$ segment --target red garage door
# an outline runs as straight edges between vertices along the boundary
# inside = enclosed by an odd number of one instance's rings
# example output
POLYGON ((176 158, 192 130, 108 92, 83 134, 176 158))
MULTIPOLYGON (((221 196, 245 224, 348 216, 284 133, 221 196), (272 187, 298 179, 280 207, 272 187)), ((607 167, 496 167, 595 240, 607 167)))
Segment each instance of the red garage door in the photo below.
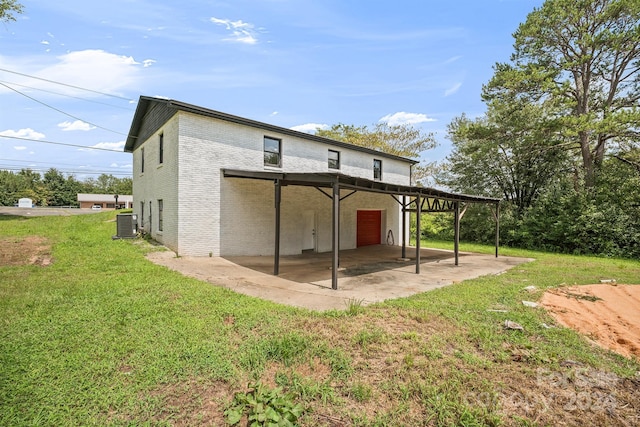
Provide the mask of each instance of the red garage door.
POLYGON ((377 245, 381 243, 381 211, 363 210, 359 210, 357 213, 357 246, 377 245))

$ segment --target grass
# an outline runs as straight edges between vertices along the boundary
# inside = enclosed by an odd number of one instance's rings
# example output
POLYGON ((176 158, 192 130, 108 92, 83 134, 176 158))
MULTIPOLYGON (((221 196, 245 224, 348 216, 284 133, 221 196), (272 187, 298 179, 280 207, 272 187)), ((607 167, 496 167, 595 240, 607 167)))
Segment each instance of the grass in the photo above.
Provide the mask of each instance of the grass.
MULTIPOLYGON (((541 325, 554 323, 543 311, 521 306, 521 299, 536 300, 543 290, 565 284, 587 284, 614 277, 618 283, 639 283, 639 261, 558 255, 504 248, 502 254, 536 258, 535 262, 523 264, 502 275, 482 277, 424 294, 366 307, 354 300, 341 312, 314 313, 247 297, 179 274, 146 261, 144 254, 157 248, 143 241, 110 240, 115 231, 114 213, 105 212, 84 216, 20 218, 0 216, 0 244, 38 235, 50 244, 51 265, 0 265, 0 425, 22 426, 97 425, 221 425, 234 396, 258 380, 270 389, 280 386, 305 408, 300 425, 552 425, 561 420, 567 425, 582 425, 585 415, 596 424, 621 425, 637 423, 640 391, 639 363, 595 347, 575 332, 562 328, 546 329, 541 325), (523 325, 525 331, 505 331, 502 325, 507 318, 523 325), (588 385, 556 379, 589 378, 588 385), (522 289, 533 284, 540 290, 532 295, 522 289), (566 406, 578 395, 583 407, 566 406), (498 307, 508 312, 486 311, 498 307), (577 364, 566 368, 566 360, 577 364)), ((463 243, 460 250, 491 253, 494 248, 463 243)), ((451 243, 429 241, 423 245, 451 249, 451 243)))

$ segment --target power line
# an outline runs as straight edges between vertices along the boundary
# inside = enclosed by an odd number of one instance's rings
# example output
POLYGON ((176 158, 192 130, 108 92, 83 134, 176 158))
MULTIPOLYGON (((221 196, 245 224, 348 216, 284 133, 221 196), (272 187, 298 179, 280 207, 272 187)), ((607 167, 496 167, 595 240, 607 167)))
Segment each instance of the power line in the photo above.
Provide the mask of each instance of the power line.
POLYGON ((123 135, 128 135, 121 132, 106 128, 91 122, 82 119, 76 116, 72 115, 50 105, 36 99, 16 89, 11 87, 4 83, 0 82, 0 86, 1 85, 21 95, 49 108, 54 110, 60 113, 75 119, 101 129, 118 134, 123 135))
MULTIPOLYGON (((70 174, 95 175, 103 175, 101 174, 109 175, 130 177, 132 174, 131 172, 127 172, 91 170, 77 170, 61 169, 57 169, 58 172, 69 175, 70 174)), ((22 167, 22 168, 10 166, 4 167, 0 165, 0 170, 3 170, 11 172, 19 172, 26 169, 36 172, 42 173, 47 171, 49 169, 22 167)))
MULTIPOLYGON (((10 159, 0 159, 0 161, 5 162, 27 163, 31 164, 32 163, 38 163, 44 165, 51 165, 51 167, 64 166, 78 167, 80 166, 76 164, 66 163, 60 163, 42 162, 38 162, 34 160, 30 160, 10 159)), ((112 169, 116 169, 114 168, 109 168, 112 169)))
POLYGON ((5 83, 11 85, 39 91, 56 95, 93 103, 110 107, 127 110, 131 111, 132 108, 114 105, 103 102, 98 101, 66 94, 61 93, 48 90, 25 85, 12 82, 2 81, 0 79, 0 83, 5 83))
POLYGON ((26 74, 1 68, 0 67, 0 71, 2 71, 22 76, 43 81, 68 87, 98 94, 119 99, 129 101, 133 101, 129 98, 120 96, 106 93, 73 85, 65 83, 55 81, 47 79, 26 74))
POLYGON ((0 135, 0 138, 16 139, 19 140, 37 142, 50 144, 82 148, 85 149, 96 150, 107 151, 111 152, 124 153, 124 151, 97 147, 93 147, 67 143, 56 142, 44 140, 40 140, 32 138, 27 138, 14 136, 0 135))

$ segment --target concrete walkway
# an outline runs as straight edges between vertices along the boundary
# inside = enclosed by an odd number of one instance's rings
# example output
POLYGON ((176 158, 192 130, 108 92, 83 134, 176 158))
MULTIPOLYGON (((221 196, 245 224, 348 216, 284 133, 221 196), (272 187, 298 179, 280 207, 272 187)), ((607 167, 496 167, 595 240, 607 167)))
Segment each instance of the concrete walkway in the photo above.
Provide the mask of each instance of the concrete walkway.
MULTIPOLYGON (((429 249, 421 249, 421 274, 415 274, 415 258, 408 260, 399 260, 402 248, 381 245, 341 251, 338 290, 331 290, 331 253, 315 253, 281 257, 280 276, 273 276, 273 257, 178 257, 171 251, 149 253, 148 258, 154 262, 180 272, 185 275, 225 287, 240 293, 288 305, 320 311, 347 308, 350 301, 357 301, 364 305, 396 298, 406 297, 484 275, 497 274, 532 259, 465 253, 460 253, 459 266, 454 265, 453 253, 449 251, 429 249)), ((407 256, 415 255, 415 248, 407 248, 407 256)))

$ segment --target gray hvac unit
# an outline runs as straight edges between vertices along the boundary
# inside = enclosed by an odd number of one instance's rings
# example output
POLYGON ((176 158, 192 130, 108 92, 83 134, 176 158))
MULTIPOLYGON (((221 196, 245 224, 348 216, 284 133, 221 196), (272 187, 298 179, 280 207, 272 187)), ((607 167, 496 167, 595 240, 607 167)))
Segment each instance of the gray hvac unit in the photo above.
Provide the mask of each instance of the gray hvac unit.
POLYGON ((117 214, 117 234, 116 238, 133 238, 137 237, 137 214, 129 213, 124 214, 117 214))

